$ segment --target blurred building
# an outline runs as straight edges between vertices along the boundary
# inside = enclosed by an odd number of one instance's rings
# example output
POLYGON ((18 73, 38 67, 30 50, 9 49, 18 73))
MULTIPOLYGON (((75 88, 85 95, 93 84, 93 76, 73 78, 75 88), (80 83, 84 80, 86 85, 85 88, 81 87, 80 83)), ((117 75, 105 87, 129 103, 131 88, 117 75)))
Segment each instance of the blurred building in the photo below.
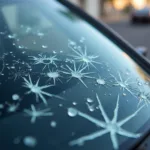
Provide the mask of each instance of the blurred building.
POLYGON ((83 9, 92 16, 96 18, 99 18, 101 13, 101 5, 100 4, 101 0, 68 0, 70 1, 77 5, 83 9))
POLYGON ((123 9, 129 5, 130 5, 137 9, 140 9, 146 6, 150 5, 150 0, 113 0, 113 4, 115 7, 116 8, 121 10, 122 9, 123 9))
POLYGON ((108 15, 111 16, 109 15, 114 15, 118 14, 115 12, 119 11, 119 12, 125 9, 130 6, 137 9, 140 9, 144 7, 149 5, 150 7, 150 0, 68 0, 70 1, 77 5, 91 15, 96 18, 100 18, 102 14, 108 15), (105 13, 102 12, 104 11, 105 13))

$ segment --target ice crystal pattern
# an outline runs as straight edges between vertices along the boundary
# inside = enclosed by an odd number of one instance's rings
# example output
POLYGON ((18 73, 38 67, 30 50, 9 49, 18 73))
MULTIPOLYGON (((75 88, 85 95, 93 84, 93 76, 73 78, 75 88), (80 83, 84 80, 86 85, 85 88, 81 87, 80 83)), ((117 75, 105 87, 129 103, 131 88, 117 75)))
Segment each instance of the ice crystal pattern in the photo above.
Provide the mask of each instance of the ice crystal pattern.
POLYGON ((39 100, 39 96, 43 102, 43 103, 47 105, 47 102, 44 96, 44 95, 50 97, 56 97, 60 98, 60 97, 49 93, 42 90, 50 87, 53 85, 49 85, 39 86, 39 80, 41 79, 37 80, 36 84, 33 84, 32 80, 29 74, 29 80, 25 79, 27 78, 23 78, 24 80, 24 86, 23 84, 24 87, 29 89, 30 90, 26 93, 28 94, 33 93, 36 95, 36 99, 37 103, 39 100))
POLYGON ((122 128, 123 125, 129 121, 138 114, 138 112, 145 106, 142 106, 138 109, 135 112, 124 119, 119 121, 117 121, 118 117, 119 101, 119 97, 118 95, 116 106, 114 110, 114 114, 112 120, 110 120, 105 111, 97 94, 96 93, 96 97, 99 104, 99 106, 98 106, 104 119, 104 121, 99 120, 94 118, 89 115, 77 110, 73 108, 70 108, 72 112, 74 112, 75 115, 73 116, 77 115, 85 119, 86 119, 94 124, 99 127, 103 128, 103 129, 90 134, 79 138, 74 140, 69 143, 70 146, 76 145, 80 145, 84 144, 85 141, 88 141, 93 140, 104 135, 108 133, 110 134, 110 138, 112 142, 114 150, 119 148, 119 144, 117 138, 117 134, 130 138, 136 138, 140 137, 141 134, 136 134, 128 131, 122 128))
POLYGON ((6 103, 8 105, 7 112, 10 113, 16 112, 19 107, 19 102, 18 104, 14 104, 6 103))
POLYGON ((25 109, 24 112, 29 116, 31 116, 31 123, 35 123, 36 119, 39 117, 41 117, 52 116, 53 114, 54 113, 50 112, 50 108, 41 110, 36 110, 35 106, 33 105, 31 105, 31 110, 25 109))
POLYGON ((4 55, 0 57, 0 61, 2 61, 1 64, 2 64, 2 68, 0 70, 0 75, 3 75, 3 72, 5 68, 5 63, 4 58, 5 60, 5 53, 4 55))
POLYGON ((128 81, 131 79, 129 77, 124 80, 119 71, 118 74, 119 79, 118 79, 113 75, 112 74, 110 75, 114 78, 115 82, 114 81, 113 86, 117 86, 121 88, 120 89, 124 92, 125 90, 129 92, 131 95, 135 96, 135 94, 133 93, 131 89, 131 85, 135 83, 136 82, 128 81))
POLYGON ((69 81, 73 78, 75 78, 79 80, 86 88, 87 86, 83 80, 82 78, 94 78, 88 75, 92 73, 93 72, 83 72, 86 70, 87 66, 84 66, 84 68, 81 64, 79 67, 77 67, 75 61, 73 64, 73 68, 69 67, 71 66, 66 65, 67 68, 63 68, 67 71, 61 71, 65 74, 70 75, 69 79, 67 80, 69 81))
POLYGON ((138 106, 140 106, 144 101, 144 105, 145 103, 147 107, 150 103, 150 96, 149 92, 146 92, 146 90, 143 90, 139 89, 139 94, 138 92, 137 96, 139 100, 138 106))
POLYGON ((107 80, 109 79, 103 78, 99 75, 98 79, 97 77, 96 79, 96 83, 101 86, 108 87, 110 87, 110 82, 107 80))
POLYGON ((47 80, 50 81, 52 79, 54 83, 55 86, 56 84, 56 82, 57 80, 61 82, 60 78, 61 76, 59 72, 57 71, 55 71, 51 70, 53 71, 49 70, 50 71, 46 73, 46 75, 49 79, 47 80))
POLYGON ((15 68, 13 72, 11 72, 11 76, 13 76, 10 78, 14 79, 15 82, 16 80, 28 75, 28 73, 26 71, 19 68, 17 71, 15 68))
POLYGON ((55 65, 57 67, 56 61, 58 61, 58 57, 57 59, 56 55, 47 57, 46 55, 39 54, 39 57, 32 56, 28 56, 32 59, 30 60, 33 60, 35 65, 42 64, 44 65, 43 70, 47 67, 49 68, 50 65, 55 65))
POLYGON ((76 45, 76 43, 69 41, 68 47, 76 54, 72 55, 72 56, 76 61, 81 62, 88 67, 91 65, 92 66, 95 68, 97 67, 93 64, 100 64, 102 63, 98 62, 94 60, 100 56, 88 55, 87 51, 87 47, 85 46, 84 45, 84 50, 81 50, 83 49, 79 46, 78 48, 76 45))

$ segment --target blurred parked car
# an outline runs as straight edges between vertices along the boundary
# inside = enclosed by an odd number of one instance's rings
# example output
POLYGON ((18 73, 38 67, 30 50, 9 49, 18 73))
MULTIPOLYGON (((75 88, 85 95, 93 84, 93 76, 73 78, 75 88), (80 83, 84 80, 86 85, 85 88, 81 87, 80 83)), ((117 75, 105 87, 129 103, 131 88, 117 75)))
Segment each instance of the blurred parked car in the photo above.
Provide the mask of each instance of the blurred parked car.
POLYGON ((98 150, 119 150, 138 149, 146 138, 150 125, 150 63, 143 57, 137 53, 143 54, 143 47, 138 48, 138 53, 125 41, 105 25, 93 19, 81 10, 65 0, 0 0, 0 97, 0 149, 3 150, 98 150))
POLYGON ((132 23, 143 22, 149 22, 150 20, 150 7, 145 7, 145 8, 138 10, 134 9, 131 14, 131 21, 132 23))

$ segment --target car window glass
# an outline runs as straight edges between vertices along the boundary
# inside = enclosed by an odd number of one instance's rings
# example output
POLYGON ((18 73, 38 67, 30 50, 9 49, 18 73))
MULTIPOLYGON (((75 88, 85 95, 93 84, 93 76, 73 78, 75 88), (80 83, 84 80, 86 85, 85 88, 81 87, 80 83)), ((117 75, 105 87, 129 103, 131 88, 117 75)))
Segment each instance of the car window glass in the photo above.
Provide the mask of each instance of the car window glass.
POLYGON ((49 1, 46 0, 42 1, 26 0, 28 1, 7 1, 1 5, 1 18, 4 28, 0 33, 3 45, 0 62, 0 94, 1 98, 0 103, 0 111, 1 115, 0 124, 0 146, 6 149, 13 149, 24 150, 32 148, 34 149, 75 150, 108 149, 129 149, 130 146, 136 143, 139 138, 149 129, 150 100, 149 75, 134 61, 126 54, 125 50, 115 44, 101 32, 75 14, 69 9, 58 2, 53 0, 49 1))

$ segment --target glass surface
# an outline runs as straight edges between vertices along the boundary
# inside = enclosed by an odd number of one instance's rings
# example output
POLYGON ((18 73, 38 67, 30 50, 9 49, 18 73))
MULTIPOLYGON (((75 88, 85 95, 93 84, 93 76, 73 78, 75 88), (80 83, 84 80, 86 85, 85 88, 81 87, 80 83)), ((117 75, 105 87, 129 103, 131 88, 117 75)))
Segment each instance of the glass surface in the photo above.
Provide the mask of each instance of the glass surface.
POLYGON ((100 149, 104 150, 119 149, 127 149, 141 137, 147 130, 149 126, 146 125, 150 117, 150 100, 149 76, 121 49, 100 32, 58 2, 53 0, 49 1, 42 1, 28 0, 26 1, 7 1, 0 5, 1 12, 0 17, 1 22, 0 27, 0 46, 1 50, 0 65, 0 111, 1 115, 0 124, 0 148, 7 150, 13 149, 18 150, 34 149, 39 150, 95 150, 100 149))

